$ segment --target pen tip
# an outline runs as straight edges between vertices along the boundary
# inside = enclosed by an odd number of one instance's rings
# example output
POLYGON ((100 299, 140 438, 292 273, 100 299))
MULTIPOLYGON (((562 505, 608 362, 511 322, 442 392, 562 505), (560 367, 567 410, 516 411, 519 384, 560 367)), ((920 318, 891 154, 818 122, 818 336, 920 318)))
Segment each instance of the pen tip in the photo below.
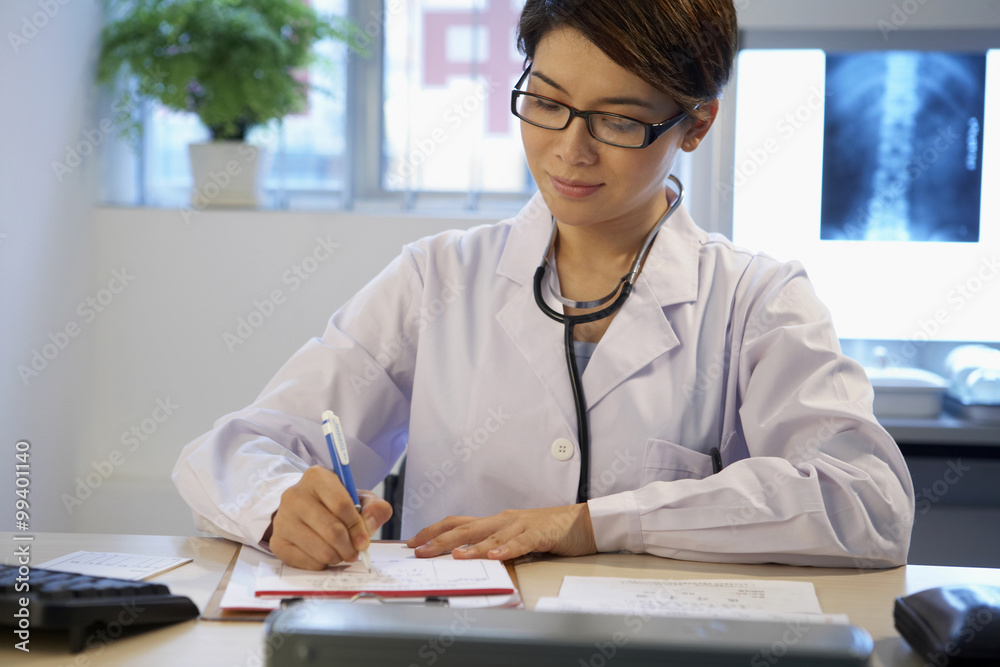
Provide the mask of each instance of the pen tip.
POLYGON ((371 573, 373 571, 370 553, 366 550, 360 553, 361 559, 366 567, 368 573, 371 573))

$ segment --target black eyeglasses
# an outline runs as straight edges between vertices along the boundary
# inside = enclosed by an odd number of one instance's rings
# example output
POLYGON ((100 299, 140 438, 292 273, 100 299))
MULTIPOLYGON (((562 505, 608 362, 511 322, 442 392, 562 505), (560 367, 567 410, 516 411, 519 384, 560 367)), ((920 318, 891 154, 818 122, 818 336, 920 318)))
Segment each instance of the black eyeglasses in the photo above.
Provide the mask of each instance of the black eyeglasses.
POLYGON ((582 111, 547 97, 519 90, 530 72, 530 65, 521 76, 511 93, 511 111, 517 117, 535 126, 556 131, 566 129, 574 117, 582 117, 586 123, 591 136, 602 143, 625 148, 644 148, 689 116, 684 112, 658 124, 649 124, 620 114, 592 111, 582 111))

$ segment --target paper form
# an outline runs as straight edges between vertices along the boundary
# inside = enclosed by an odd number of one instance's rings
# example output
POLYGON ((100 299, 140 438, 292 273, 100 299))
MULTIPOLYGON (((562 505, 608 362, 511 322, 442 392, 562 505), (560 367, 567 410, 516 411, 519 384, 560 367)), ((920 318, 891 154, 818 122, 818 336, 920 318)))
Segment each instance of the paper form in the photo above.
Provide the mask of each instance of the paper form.
POLYGON ((823 614, 811 582, 752 580, 669 580, 566 576, 557 598, 541 598, 535 608, 540 611, 564 611, 661 616, 679 616, 763 620, 778 620, 821 623, 849 623, 845 614, 823 614))
MULTIPOLYGON (((277 566, 277 559, 260 550, 242 545, 230 578, 219 604, 219 608, 227 613, 236 612, 266 612, 280 608, 282 599, 290 596, 285 594, 275 597, 259 597, 255 595, 256 575, 262 562, 272 562, 277 566)), ((512 594, 500 595, 468 595, 449 597, 448 604, 452 607, 482 608, 487 607, 522 607, 520 595, 516 591, 512 594)), ((423 602, 425 595, 411 598, 396 598, 401 602, 423 602)), ((354 603, 363 602, 359 600, 354 603)))
POLYGON ((267 560, 277 560, 263 551, 242 545, 228 584, 219 605, 221 609, 233 611, 271 611, 281 607, 281 598, 259 598, 255 595, 256 573, 260 564, 267 560))
POLYGON ((373 570, 370 574, 360 562, 335 566, 319 572, 293 568, 273 558, 263 559, 257 568, 256 596, 283 596, 349 597, 361 593, 375 593, 383 597, 444 596, 469 595, 510 595, 516 591, 503 563, 498 561, 482 560, 454 560, 450 555, 427 559, 415 558, 413 551, 402 544, 373 542, 370 548, 373 570))
POLYGON ((193 558, 165 557, 107 552, 79 551, 48 561, 36 567, 46 569, 84 574, 89 576, 114 578, 138 581, 152 577, 192 561, 193 558))

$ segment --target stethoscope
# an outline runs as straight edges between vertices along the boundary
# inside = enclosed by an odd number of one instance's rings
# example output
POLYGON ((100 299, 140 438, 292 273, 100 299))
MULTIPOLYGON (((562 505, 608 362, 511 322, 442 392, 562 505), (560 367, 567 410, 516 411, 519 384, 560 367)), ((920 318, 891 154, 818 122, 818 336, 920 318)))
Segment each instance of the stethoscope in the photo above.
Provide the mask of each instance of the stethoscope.
POLYGON ((659 230, 680 205, 684 195, 683 186, 677 176, 668 176, 677 185, 677 196, 646 237, 627 274, 621 278, 614 290, 603 298, 591 301, 579 302, 568 299, 557 293, 549 280, 549 292, 560 304, 577 309, 592 309, 611 303, 600 310, 582 315, 567 315, 552 308, 545 302, 542 292, 542 282, 557 235, 557 227, 554 215, 551 238, 534 276, 534 296, 537 304, 544 314, 556 321, 564 324, 564 342, 566 358, 576 411, 581 462, 577 496, 577 503, 588 501, 590 436, 586 405, 582 384, 576 361, 574 346, 574 329, 576 325, 600 320, 613 315, 624 305, 632 290, 642 265, 659 230))

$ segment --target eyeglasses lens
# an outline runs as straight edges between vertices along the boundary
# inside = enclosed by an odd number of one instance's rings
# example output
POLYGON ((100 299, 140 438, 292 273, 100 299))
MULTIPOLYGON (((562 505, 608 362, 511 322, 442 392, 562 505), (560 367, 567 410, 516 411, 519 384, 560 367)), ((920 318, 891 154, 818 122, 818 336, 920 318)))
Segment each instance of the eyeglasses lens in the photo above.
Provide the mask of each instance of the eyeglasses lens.
MULTIPOLYGON (((645 129, 642 124, 622 117, 607 114, 591 113, 587 119, 591 135, 602 142, 625 147, 637 147, 643 144, 645 137, 645 129)), ((532 124, 548 129, 561 130, 567 127, 572 113, 570 108, 557 102, 529 94, 522 93, 517 96, 516 107, 517 115, 532 124)))

